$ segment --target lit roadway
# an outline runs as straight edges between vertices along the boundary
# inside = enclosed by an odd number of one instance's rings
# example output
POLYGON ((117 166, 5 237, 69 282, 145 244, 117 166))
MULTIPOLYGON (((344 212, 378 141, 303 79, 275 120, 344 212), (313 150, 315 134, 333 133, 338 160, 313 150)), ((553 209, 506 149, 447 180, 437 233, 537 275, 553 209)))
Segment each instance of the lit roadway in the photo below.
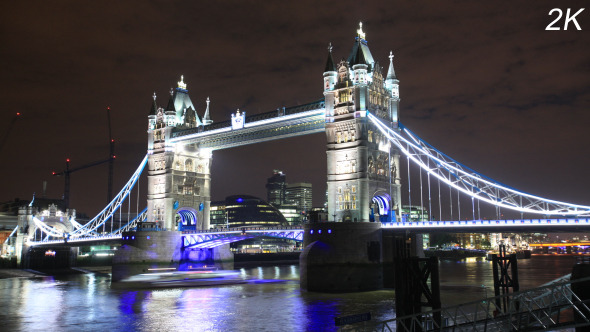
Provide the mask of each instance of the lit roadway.
POLYGON ((382 228, 398 232, 423 233, 449 232, 454 233, 534 233, 538 232, 542 233, 553 232, 586 232, 590 231, 590 219, 586 218, 579 218, 575 219, 544 219, 488 220, 448 221, 430 221, 408 222, 385 224, 382 228))

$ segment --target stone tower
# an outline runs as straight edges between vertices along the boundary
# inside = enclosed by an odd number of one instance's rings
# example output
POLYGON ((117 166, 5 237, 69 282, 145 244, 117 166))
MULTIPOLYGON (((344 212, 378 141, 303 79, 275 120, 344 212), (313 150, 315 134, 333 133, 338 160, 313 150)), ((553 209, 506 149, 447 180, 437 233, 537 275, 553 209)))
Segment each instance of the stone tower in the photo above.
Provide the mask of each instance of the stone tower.
POLYGON ((335 64, 333 60, 331 45, 324 75, 324 88, 326 116, 328 208, 330 221, 342 221, 359 222, 378 221, 387 222, 400 220, 401 212, 401 193, 399 171, 399 153, 369 120, 366 114, 371 113, 392 128, 398 129, 399 83, 395 75, 391 54, 388 75, 384 78, 381 65, 372 58, 361 22, 351 53, 347 59, 335 64))
POLYGON ((203 131, 203 127, 212 123, 209 117, 209 101, 207 97, 207 107, 203 123, 198 115, 189 96, 186 84, 182 76, 177 88, 170 91, 170 97, 166 109, 157 105, 155 92, 153 98, 153 102, 148 119, 148 169, 147 222, 156 222, 159 227, 170 230, 194 229, 199 230, 209 228, 210 182, 211 151, 207 149, 201 149, 195 144, 171 144, 170 139, 176 130, 192 128, 203 131))

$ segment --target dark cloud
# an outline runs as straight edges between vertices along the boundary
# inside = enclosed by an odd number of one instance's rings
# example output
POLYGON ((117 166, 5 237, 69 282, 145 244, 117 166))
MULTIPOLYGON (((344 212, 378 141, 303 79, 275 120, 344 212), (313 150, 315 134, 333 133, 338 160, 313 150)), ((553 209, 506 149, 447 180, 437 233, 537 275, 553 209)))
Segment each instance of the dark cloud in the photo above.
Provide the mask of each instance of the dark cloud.
MULTIPOLYGON (((335 60, 348 57, 359 21, 363 21, 373 56, 382 64, 387 64, 389 51, 393 49, 396 72, 401 82, 401 117, 406 125, 437 148, 484 174, 520 189, 560 200, 590 204, 589 179, 585 174, 590 160, 588 130, 590 102, 589 9, 577 16, 583 31, 544 31, 553 18, 547 14, 554 7, 584 8, 585 1, 568 1, 566 5, 549 1, 480 2, 447 0, 402 2, 310 1, 261 3, 250 1, 195 2, 167 1, 81 2, 5 2, 0 7, 0 97, 4 110, 0 115, 0 132, 6 132, 15 112, 22 112, 0 152, 2 156, 0 201, 29 197, 41 191, 42 180, 49 180, 49 196, 58 197, 63 191, 63 180, 49 177, 51 170, 61 169, 67 156, 78 166, 108 156, 106 106, 110 106, 117 152, 115 187, 121 187, 145 153, 147 118, 153 91, 164 105, 170 90, 183 74, 198 113, 203 114, 207 97, 211 98, 211 117, 221 122, 238 108, 252 114, 318 100, 322 97, 322 75, 329 41, 334 45, 335 60)), ((289 181, 313 181, 316 205, 323 201, 325 182, 325 139, 321 134, 215 152, 212 191, 215 199, 241 192, 264 197, 264 183, 274 167, 285 170, 289 181)), ((72 174, 72 205, 91 215, 99 211, 106 193, 106 165, 72 174)))

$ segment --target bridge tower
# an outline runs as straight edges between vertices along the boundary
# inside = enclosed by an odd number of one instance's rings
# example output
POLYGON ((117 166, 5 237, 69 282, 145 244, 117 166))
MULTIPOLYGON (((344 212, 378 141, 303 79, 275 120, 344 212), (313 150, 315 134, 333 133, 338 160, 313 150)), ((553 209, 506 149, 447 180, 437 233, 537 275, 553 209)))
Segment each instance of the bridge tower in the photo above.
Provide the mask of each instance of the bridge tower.
POLYGON ((210 171, 212 155, 210 150, 201 148, 196 144, 171 144, 170 139, 173 131, 191 128, 200 131, 206 126, 212 123, 209 113, 209 98, 207 98, 207 107, 202 122, 198 115, 189 96, 186 84, 181 76, 178 87, 170 90, 170 99, 165 109, 157 105, 155 92, 153 96, 153 102, 148 119, 148 169, 147 222, 156 222, 159 227, 169 230, 194 229, 199 230, 209 228, 210 190, 210 171))
POLYGON ((328 207, 330 221, 360 222, 377 221, 386 222, 400 220, 401 214, 401 195, 399 167, 399 153, 368 119, 367 113, 371 112, 393 128, 398 128, 399 82, 396 77, 393 65, 393 55, 390 54, 389 71, 384 79, 381 66, 372 57, 361 23, 351 52, 347 60, 334 64, 331 44, 324 74, 324 88, 326 115, 328 207))

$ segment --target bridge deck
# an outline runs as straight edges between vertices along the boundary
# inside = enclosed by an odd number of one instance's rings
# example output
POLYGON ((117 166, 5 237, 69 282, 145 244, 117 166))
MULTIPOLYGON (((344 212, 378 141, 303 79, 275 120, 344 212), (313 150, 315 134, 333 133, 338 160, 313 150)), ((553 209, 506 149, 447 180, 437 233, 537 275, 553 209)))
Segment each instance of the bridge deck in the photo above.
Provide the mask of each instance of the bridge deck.
POLYGON ((250 116, 246 116, 243 128, 236 129, 232 127, 232 121, 224 121, 210 126, 181 130, 172 133, 171 142, 176 143, 181 142, 185 144, 198 143, 201 148, 208 148, 215 150, 228 148, 290 137, 325 132, 325 117, 324 100, 311 103, 250 116))

